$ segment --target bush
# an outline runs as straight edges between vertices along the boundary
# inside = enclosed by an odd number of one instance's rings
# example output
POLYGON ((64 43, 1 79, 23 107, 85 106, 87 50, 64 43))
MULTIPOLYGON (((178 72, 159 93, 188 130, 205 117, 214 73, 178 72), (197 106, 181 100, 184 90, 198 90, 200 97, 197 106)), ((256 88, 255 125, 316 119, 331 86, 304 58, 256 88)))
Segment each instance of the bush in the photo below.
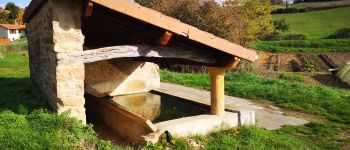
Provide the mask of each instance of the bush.
POLYGON ((278 20, 274 20, 273 22, 275 29, 275 30, 279 30, 283 32, 285 32, 289 30, 289 24, 287 24, 285 19, 282 19, 278 20))
POLYGON ((273 33, 266 37, 264 40, 269 41, 278 41, 283 39, 283 37, 281 33, 279 32, 273 32, 273 33))
POLYGON ((307 36, 303 34, 289 34, 285 36, 284 35, 283 40, 306 40, 307 38, 307 36))
POLYGON ((280 33, 278 32, 274 32, 268 36, 265 36, 267 37, 263 40, 268 41, 272 41, 287 40, 306 40, 307 38, 307 36, 303 34, 289 34, 284 36, 280 33))
POLYGON ((303 82, 304 80, 304 76, 300 74, 290 73, 288 73, 284 72, 286 73, 281 73, 279 76, 280 79, 294 82, 303 82))
POLYGON ((350 38, 350 28, 342 28, 340 29, 339 29, 333 34, 328 37, 329 39, 333 39, 346 38, 350 38))
POLYGON ((300 13, 308 11, 304 8, 289 8, 287 9, 281 8, 277 9, 276 9, 271 12, 271 14, 283 14, 296 13, 300 13))

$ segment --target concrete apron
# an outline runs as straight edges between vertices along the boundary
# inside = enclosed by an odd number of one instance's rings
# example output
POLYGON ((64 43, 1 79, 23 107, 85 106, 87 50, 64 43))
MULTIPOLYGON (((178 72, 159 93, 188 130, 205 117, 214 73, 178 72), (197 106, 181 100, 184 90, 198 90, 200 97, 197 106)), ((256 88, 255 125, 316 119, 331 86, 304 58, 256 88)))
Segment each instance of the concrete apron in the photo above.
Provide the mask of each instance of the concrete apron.
MULTIPOLYGON (((129 111, 124 108, 106 100, 99 98, 89 96, 86 98, 87 102, 87 109, 88 113, 92 113, 93 118, 98 118, 100 123, 104 124, 112 131, 126 140, 136 145, 142 145, 149 142, 156 143, 163 134, 167 131, 173 136, 178 137, 184 137, 199 134, 205 135, 218 129, 225 129, 243 125, 255 125, 255 115, 254 111, 235 111, 229 110, 225 111, 224 116, 205 114, 187 117, 165 121, 154 124, 149 120, 135 113, 129 111)), ((192 105, 206 106, 194 100, 190 97, 185 99, 157 91, 151 91, 160 95, 173 96, 182 100, 190 101, 192 105)))
MULTIPOLYGON (((229 96, 225 96, 225 110, 228 111, 238 112, 242 114, 241 119, 242 124, 251 124, 248 122, 253 122, 258 126, 269 130, 273 130, 278 129, 286 125, 302 125, 308 123, 309 121, 302 118, 298 118, 296 117, 283 115, 283 111, 276 107, 272 106, 262 106, 251 101, 245 99, 234 97, 229 96), (255 117, 249 117, 250 115, 255 117), (249 120, 253 118, 255 120, 249 120)), ((161 82, 161 88, 154 90, 155 92, 164 93, 171 95, 175 97, 185 99, 199 103, 208 107, 210 107, 210 92, 189 87, 182 86, 174 84, 166 83, 161 82)))

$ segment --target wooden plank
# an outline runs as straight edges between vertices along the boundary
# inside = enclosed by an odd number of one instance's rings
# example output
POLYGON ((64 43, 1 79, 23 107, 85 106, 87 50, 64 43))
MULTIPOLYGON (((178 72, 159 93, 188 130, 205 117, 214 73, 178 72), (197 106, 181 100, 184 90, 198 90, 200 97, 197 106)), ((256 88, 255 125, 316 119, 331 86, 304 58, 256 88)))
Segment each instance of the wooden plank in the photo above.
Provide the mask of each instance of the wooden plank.
POLYGON ((92 2, 88 2, 88 3, 85 10, 85 17, 91 17, 92 16, 93 8, 93 3, 92 2))
POLYGON ((201 51, 181 48, 182 47, 176 47, 154 46, 132 45, 127 45, 125 46, 119 46, 107 47, 89 50, 84 51, 80 51, 68 53, 61 53, 57 54, 57 58, 59 62, 67 64, 77 62, 89 63, 98 61, 111 59, 118 58, 138 58, 140 57, 145 59, 150 58, 177 58, 195 61, 195 62, 199 62, 205 64, 212 64, 214 65, 218 63, 216 57, 208 53, 205 53, 201 51))
POLYGON ((254 61, 257 59, 257 54, 255 51, 244 48, 241 46, 230 42, 224 39, 215 36, 207 32, 199 30, 199 29, 189 25, 181 22, 173 18, 163 15, 160 13, 151 9, 138 5, 140 4, 130 2, 126 0, 89 0, 93 2, 124 14, 151 24, 164 29, 170 31, 179 35, 185 36, 189 39, 206 45, 224 52, 247 60, 254 61))
POLYGON ((98 98, 87 94, 86 99, 86 103, 87 113, 91 119, 91 117, 103 123, 116 134, 131 142, 135 144, 146 144, 145 139, 141 136, 147 135, 151 133, 155 133, 158 129, 153 124, 151 121, 131 112, 128 111, 116 104, 115 104, 104 98, 98 98))

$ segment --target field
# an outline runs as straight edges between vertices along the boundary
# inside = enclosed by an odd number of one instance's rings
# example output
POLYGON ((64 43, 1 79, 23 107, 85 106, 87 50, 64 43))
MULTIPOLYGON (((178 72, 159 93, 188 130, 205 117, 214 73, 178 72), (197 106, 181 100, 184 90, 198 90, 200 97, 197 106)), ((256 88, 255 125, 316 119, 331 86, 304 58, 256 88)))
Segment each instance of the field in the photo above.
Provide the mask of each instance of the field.
POLYGON ((303 34, 307 35, 311 39, 317 39, 324 38, 335 32, 338 28, 350 27, 350 7, 343 7, 339 8, 326 10, 315 11, 303 13, 285 14, 273 15, 273 19, 276 20, 285 18, 287 23, 290 24, 290 30, 286 33, 292 33, 303 34))
POLYGON ((250 47, 251 47, 257 50, 260 50, 272 52, 350 52, 350 39, 312 39, 308 40, 293 40, 271 41, 260 41, 251 43, 250 47))
MULTIPOLYGON (((282 14, 273 15, 273 20, 285 19, 290 28, 287 32, 283 32, 282 35, 295 34, 303 34, 307 36, 307 40, 290 40, 268 41, 259 41, 251 42, 249 46, 254 49, 259 50, 273 52, 350 52, 350 38, 340 39, 324 39, 334 33, 337 29, 344 28, 350 28, 350 7, 340 7, 342 8, 337 8, 325 10, 314 11, 302 13, 282 14)), ((294 7, 303 7, 299 4, 297 5, 291 5, 294 7)))
MULTIPOLYGON (((348 91, 323 87, 316 87, 305 85, 301 83, 296 84, 281 80, 262 78, 250 73, 231 73, 227 75, 226 84, 226 92, 231 95, 255 99, 263 99, 272 101, 281 106, 291 109, 298 110, 312 114, 317 114, 325 118, 327 121, 316 121, 303 126, 287 126, 279 130, 271 131, 255 127, 242 127, 231 129, 219 129, 207 136, 202 136, 196 135, 186 138, 174 138, 171 143, 160 142, 156 144, 149 144, 144 147, 129 147, 121 149, 165 149, 165 147, 175 149, 194 149, 193 140, 199 145, 208 149, 293 149, 297 148, 304 149, 326 149, 328 148, 339 149, 349 146, 350 138, 342 135, 350 130, 347 125, 349 122, 349 102, 350 94, 348 91), (326 99, 321 99, 325 97, 332 97, 328 100, 326 99), (257 93, 254 91, 261 91, 257 93)), ((35 84, 29 79, 28 64, 28 57, 26 52, 2 52, 6 57, 0 61, 0 149, 76 149, 89 148, 93 147, 97 149, 120 149, 122 148, 114 146, 109 142, 98 139, 97 135, 92 129, 92 125, 84 126, 77 121, 67 118, 66 115, 58 115, 52 112, 45 99, 35 84)), ((161 71, 161 76, 162 80, 207 89, 209 83, 208 76, 204 74, 178 74, 165 71, 161 71)))
POLYGON ((25 37, 26 38, 22 38, 12 42, 12 43, 4 45, 0 44, 0 51, 11 50, 27 50, 27 38, 25 37))

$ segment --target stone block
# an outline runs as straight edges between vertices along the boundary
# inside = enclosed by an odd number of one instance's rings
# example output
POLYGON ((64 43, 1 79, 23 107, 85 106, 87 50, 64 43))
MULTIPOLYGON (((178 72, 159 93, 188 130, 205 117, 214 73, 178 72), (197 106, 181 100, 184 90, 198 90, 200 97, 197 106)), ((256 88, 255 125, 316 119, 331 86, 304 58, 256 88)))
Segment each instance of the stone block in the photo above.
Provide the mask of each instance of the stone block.
POLYGON ((256 121, 255 116, 255 111, 251 110, 237 110, 237 111, 239 115, 239 124, 240 126, 249 125, 255 125, 256 121))

